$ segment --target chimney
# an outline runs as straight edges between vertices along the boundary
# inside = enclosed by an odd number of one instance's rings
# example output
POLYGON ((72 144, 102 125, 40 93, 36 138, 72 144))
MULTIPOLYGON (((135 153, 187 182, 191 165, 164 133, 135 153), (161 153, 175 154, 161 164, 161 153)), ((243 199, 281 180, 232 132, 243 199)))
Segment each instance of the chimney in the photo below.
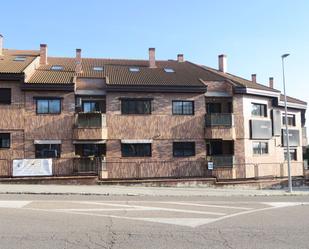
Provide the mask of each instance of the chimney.
POLYGON ((155 48, 149 48, 149 67, 152 68, 156 68, 155 55, 155 48))
POLYGON ((45 44, 40 44, 40 65, 47 65, 47 45, 45 44))
POLYGON ((223 72, 224 73, 228 72, 227 71, 227 56, 223 54, 222 54, 218 56, 219 67, 219 71, 223 72))
POLYGON ((184 55, 182 54, 178 54, 177 57, 177 61, 180 62, 184 62, 184 55))
POLYGON ((81 73, 82 71, 82 62, 81 53, 81 49, 76 49, 76 65, 75 72, 77 73, 81 73))
POLYGON ((256 74, 252 74, 251 76, 252 80, 252 82, 256 83, 257 82, 256 79, 256 74))
POLYGON ((3 55, 3 37, 0 33, 0 56, 3 55))
POLYGON ((270 88, 274 88, 274 78, 273 77, 269 77, 269 86, 270 88))

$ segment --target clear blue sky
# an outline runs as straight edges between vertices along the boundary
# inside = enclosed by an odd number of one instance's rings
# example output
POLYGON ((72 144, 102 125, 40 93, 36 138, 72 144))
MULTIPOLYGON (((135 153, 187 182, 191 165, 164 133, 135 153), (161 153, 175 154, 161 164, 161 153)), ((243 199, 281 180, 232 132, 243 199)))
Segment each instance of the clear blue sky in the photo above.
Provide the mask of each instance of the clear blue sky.
POLYGON ((309 0, 261 0, 257 1, 235 0, 204 0, 198 1, 192 0, 176 1, 158 0, 154 1, 138 0, 125 1, 115 0, 111 1, 95 0, 80 1, 76 0, 30 1, 9 0, 1 2, 0 31, 5 37, 5 47, 9 48, 30 49, 38 49, 40 43, 47 43, 49 47, 49 54, 55 56, 74 56, 75 48, 83 48, 83 56, 92 57, 133 58, 147 58, 148 47, 156 47, 157 59, 175 59, 177 53, 184 53, 185 59, 217 68, 217 55, 223 53, 228 54, 228 72, 250 79, 252 73, 256 73, 258 82, 267 84, 269 75, 275 77, 275 87, 281 89, 282 82, 281 69, 281 54, 288 52, 292 55, 287 58, 286 69, 288 94, 302 99, 309 102, 308 66, 309 52, 309 0))

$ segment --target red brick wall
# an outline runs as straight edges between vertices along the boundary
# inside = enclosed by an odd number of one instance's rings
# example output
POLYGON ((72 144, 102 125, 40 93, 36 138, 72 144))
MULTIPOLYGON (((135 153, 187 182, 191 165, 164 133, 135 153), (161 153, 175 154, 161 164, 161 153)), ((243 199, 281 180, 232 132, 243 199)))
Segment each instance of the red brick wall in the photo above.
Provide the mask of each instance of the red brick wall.
MULTIPOLYGON (((194 160, 202 158, 204 159, 206 155, 204 136, 205 99, 203 94, 199 94, 151 93, 146 94, 140 93, 129 93, 121 94, 109 93, 107 96, 107 124, 108 130, 107 153, 107 159, 127 160, 129 159, 121 159, 120 139, 153 139, 152 150, 152 157, 146 160, 174 160, 172 153, 172 145, 173 141, 196 141, 196 157, 185 157, 183 160, 194 160), (152 105, 152 115, 121 115, 121 104, 120 97, 144 98, 149 97, 153 98, 152 105), (182 116, 172 115, 172 100, 194 100, 195 110, 195 115, 190 115, 182 116)), ((137 160, 133 158, 130 160, 137 160)))

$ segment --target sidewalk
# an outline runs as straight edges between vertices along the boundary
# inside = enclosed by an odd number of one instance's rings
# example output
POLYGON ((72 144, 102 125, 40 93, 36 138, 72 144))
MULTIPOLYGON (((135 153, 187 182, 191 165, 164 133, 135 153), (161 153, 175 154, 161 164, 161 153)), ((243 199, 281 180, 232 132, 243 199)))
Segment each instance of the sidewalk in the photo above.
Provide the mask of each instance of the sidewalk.
POLYGON ((181 187, 176 188, 172 187, 151 187, 129 186, 102 186, 98 185, 94 186, 84 185, 54 185, 8 184, 0 184, 0 194, 41 194, 72 195, 102 195, 109 196, 107 195, 116 196, 220 196, 286 196, 295 195, 299 196, 304 195, 309 195, 309 188, 294 188, 294 193, 289 193, 284 190, 265 190, 243 189, 229 189, 202 187, 181 188, 181 187))

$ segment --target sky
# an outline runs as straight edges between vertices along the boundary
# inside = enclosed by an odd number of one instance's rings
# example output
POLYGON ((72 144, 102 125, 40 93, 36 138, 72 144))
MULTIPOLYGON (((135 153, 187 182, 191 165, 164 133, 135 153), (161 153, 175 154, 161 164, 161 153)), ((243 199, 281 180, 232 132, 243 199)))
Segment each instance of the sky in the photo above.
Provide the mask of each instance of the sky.
POLYGON ((249 79, 253 73, 257 74, 257 81, 267 85, 269 77, 274 77, 275 88, 282 90, 282 78, 281 55, 285 53, 291 54, 286 60, 286 72, 287 94, 309 102, 309 87, 307 74, 309 53, 309 0, 261 0, 257 1, 241 0, 189 0, 158 0, 154 1, 142 0, 108 0, 68 0, 38 1, 2 0, 1 4, 0 19, 0 32, 4 37, 4 47, 20 49, 38 49, 40 43, 47 43, 50 56, 75 56, 75 48, 81 48, 83 57, 88 57, 148 59, 148 47, 156 47, 156 59, 175 59, 178 53, 183 53, 186 60, 216 68, 218 67, 218 54, 226 54, 228 61, 228 72, 249 79))

